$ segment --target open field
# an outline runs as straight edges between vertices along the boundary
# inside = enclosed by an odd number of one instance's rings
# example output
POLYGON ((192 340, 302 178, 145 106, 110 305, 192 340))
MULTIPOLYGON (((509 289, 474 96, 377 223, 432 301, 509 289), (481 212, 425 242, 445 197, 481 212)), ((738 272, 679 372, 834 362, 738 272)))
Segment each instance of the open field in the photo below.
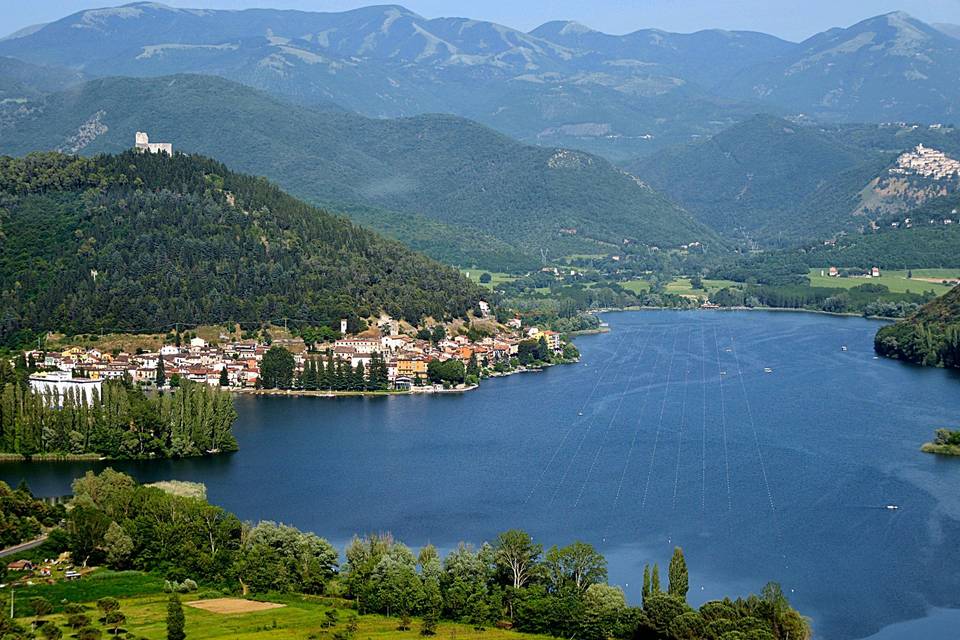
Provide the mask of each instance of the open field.
MULTIPOLYGON (((192 640, 270 640, 275 639, 306 640, 331 637, 334 631, 345 629, 347 621, 354 615, 351 602, 316 596, 270 594, 259 600, 221 597, 212 592, 207 594, 191 594, 181 596, 186 623, 186 636, 192 640), (337 611, 338 624, 333 628, 322 627, 326 612, 332 609, 337 611)), ((104 572, 103 584, 113 582, 117 588, 105 593, 90 591, 90 598, 82 599, 69 598, 73 602, 83 602, 88 608, 87 616, 98 619, 95 598, 113 594, 121 601, 120 609, 127 618, 122 628, 139 638, 162 640, 166 638, 166 609, 169 596, 158 589, 151 593, 125 597, 116 573, 104 572)), ((364 615, 357 618, 358 628, 354 637, 366 640, 413 640, 420 637, 420 622, 415 619, 408 631, 397 631, 399 619, 376 615, 364 615)), ((443 622, 437 628, 437 638, 452 639, 477 637, 486 640, 539 640, 546 637, 503 630, 492 627, 480 634, 467 625, 443 622)), ((75 632, 66 626, 67 616, 59 612, 45 618, 56 623, 68 638, 75 632)), ((32 621, 27 610, 18 608, 19 621, 26 626, 32 621)), ((25 601, 27 589, 17 589, 17 596, 25 601)), ((153 582, 159 579, 136 574, 153 582)), ((53 594, 44 594, 53 601, 53 594)), ((70 585, 82 585, 83 580, 70 585)), ((55 601, 61 611, 60 601, 55 601)))
POLYGON ((487 271, 480 269, 470 269, 462 271, 462 273, 475 283, 480 284, 479 280, 481 275, 484 273, 490 273, 492 278, 490 284, 489 282, 482 285, 492 289, 497 285, 504 282, 511 282, 517 279, 518 276, 501 272, 487 271))
MULTIPOLYGON (((714 280, 704 279, 702 282, 706 291, 693 289, 689 278, 674 278, 666 287, 667 293, 690 296, 702 296, 706 293, 711 293, 718 290, 737 283, 726 280, 714 280)), ((643 280, 634 280, 625 283, 621 286, 636 293, 647 292, 650 288, 649 282, 643 280)))
MULTIPOLYGON (((100 569, 78 580, 68 582, 60 580, 51 584, 44 584, 37 578, 34 585, 16 588, 16 616, 27 616, 30 612, 28 602, 31 597, 44 597, 53 604, 55 613, 63 610, 63 602, 93 602, 100 598, 108 596, 118 598, 161 592, 164 584, 163 580, 155 576, 136 571, 124 571, 120 572, 100 569)), ((9 602, 9 589, 5 589, 0 592, 5 602, 9 602)))
POLYGON ((841 277, 835 278, 824 275, 820 276, 822 270, 826 274, 827 268, 810 270, 809 275, 812 286, 821 287, 844 288, 851 288, 865 284, 881 284, 887 286, 891 292, 900 293, 912 292, 919 293, 932 290, 936 295, 941 295, 950 290, 952 286, 940 284, 939 280, 946 279, 955 279, 960 277, 960 270, 952 269, 916 269, 912 271, 913 279, 907 279, 907 272, 903 270, 889 271, 881 271, 882 275, 878 278, 841 277))
MULTIPOLYGON (((667 285, 666 289, 668 293, 683 295, 702 295, 704 290, 696 290, 692 288, 689 278, 675 278, 672 282, 667 285)), ((720 289, 737 284, 727 280, 717 280, 703 279, 702 284, 707 293, 711 293, 720 289)))

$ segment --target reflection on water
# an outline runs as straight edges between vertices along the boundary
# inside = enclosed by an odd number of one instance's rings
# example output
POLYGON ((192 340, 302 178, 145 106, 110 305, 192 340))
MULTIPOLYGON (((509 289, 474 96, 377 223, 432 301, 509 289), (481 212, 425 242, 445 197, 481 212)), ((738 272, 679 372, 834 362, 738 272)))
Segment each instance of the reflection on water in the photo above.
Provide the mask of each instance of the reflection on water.
MULTIPOLYGON (((486 382, 480 390, 462 396, 322 399, 239 397, 238 454, 210 459, 112 464, 144 481, 173 478, 205 482, 210 499, 246 519, 271 518, 313 530, 342 546, 353 533, 388 530, 413 546, 430 542, 447 549, 462 539, 478 543, 509 527, 526 528, 547 545, 581 539, 597 545, 609 558, 611 578, 637 602, 643 563, 668 561, 674 545, 683 545, 691 570, 691 597, 696 601, 759 590, 766 580, 778 580, 801 611, 814 617, 818 637, 840 640, 867 636, 890 624, 923 617, 933 607, 960 607, 960 494, 956 491, 960 462, 921 454, 917 448, 939 426, 954 424, 960 408, 956 375, 873 358, 872 337, 879 323, 858 319, 779 313, 644 312, 609 314, 612 334, 579 338, 583 363, 486 382)), ((0 465, 0 478, 14 483, 24 476, 37 494, 68 493, 71 478, 98 464, 0 465)), ((897 637, 953 638, 951 625, 921 620, 888 628, 882 639, 897 637)))

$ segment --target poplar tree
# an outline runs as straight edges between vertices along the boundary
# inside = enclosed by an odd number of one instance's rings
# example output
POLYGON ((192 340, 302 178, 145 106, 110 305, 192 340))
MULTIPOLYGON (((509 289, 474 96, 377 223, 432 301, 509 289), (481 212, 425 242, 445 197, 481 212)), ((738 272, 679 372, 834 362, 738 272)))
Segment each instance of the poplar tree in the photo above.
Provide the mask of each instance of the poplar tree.
POLYGON ((656 563, 653 566, 651 578, 651 593, 656 594, 661 593, 660 579, 659 574, 659 569, 656 563))

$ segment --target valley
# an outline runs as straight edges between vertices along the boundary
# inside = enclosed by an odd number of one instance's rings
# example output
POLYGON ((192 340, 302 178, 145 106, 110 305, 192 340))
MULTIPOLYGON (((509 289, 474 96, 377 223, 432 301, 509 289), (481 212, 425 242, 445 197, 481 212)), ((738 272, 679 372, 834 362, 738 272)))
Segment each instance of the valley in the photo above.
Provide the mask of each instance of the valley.
POLYGON ((49 638, 388 640, 465 636, 512 640, 954 640, 959 603, 958 552, 956 377, 960 356, 960 7, 913 0, 910 14, 870 0, 855 8, 816 1, 630 6, 608 0, 581 7, 528 3, 482 6, 451 0, 435 16, 422 1, 414 6, 291 2, 135 2, 113 7, 75 0, 70 14, 23 2, 4 8, 16 30, 0 35, 0 552, 0 635, 6 640, 49 638))

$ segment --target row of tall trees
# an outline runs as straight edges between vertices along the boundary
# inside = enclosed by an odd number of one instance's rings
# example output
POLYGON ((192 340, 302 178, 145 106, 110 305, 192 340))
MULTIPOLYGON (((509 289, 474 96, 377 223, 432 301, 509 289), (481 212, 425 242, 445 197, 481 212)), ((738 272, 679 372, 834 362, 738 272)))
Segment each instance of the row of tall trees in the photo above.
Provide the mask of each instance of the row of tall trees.
POLYGON ((134 386, 118 381, 107 381, 89 398, 82 393, 44 394, 35 392, 25 385, 9 383, 0 388, 0 452, 25 455, 48 454, 97 454, 112 458, 186 457, 236 450, 237 446, 231 429, 237 415, 229 394, 217 388, 186 381, 175 392, 150 396, 134 386))
POLYGON ((265 354, 261 364, 260 387, 267 389, 294 389, 340 391, 366 391, 385 390, 390 387, 386 359, 380 353, 373 353, 368 366, 359 361, 355 368, 347 361, 335 358, 333 352, 328 350, 325 356, 307 359, 302 369, 295 373, 296 366, 294 356, 284 347, 274 346, 265 354))

